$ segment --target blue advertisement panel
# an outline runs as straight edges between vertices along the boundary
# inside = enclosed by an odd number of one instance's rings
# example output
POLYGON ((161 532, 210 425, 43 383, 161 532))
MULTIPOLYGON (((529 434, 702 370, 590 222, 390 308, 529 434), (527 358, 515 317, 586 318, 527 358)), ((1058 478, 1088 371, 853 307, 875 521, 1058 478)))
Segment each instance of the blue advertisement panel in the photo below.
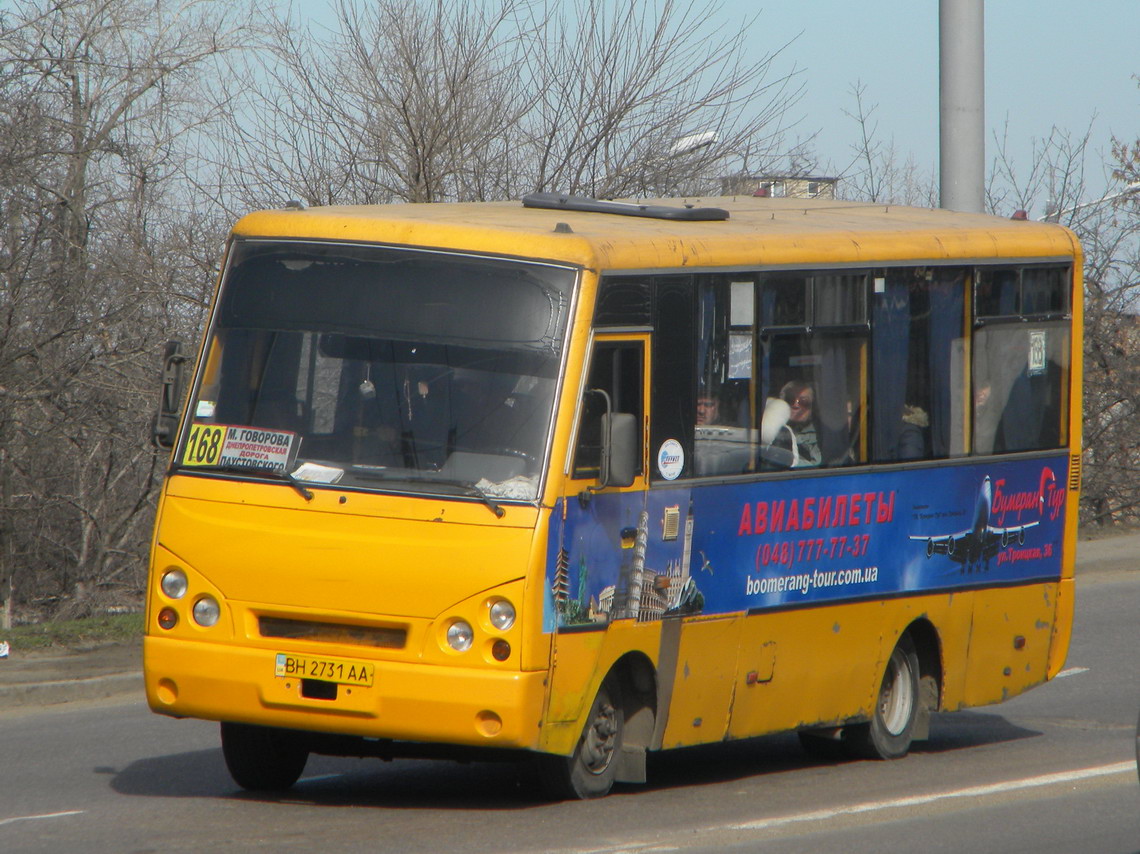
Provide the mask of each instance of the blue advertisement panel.
POLYGON ((598 495, 588 502, 566 501, 553 528, 548 563, 547 630, 603 627, 614 619, 653 620, 675 615, 732 613, 948 590, 1052 580, 1060 577, 1068 469, 1066 456, 989 462, 963 465, 652 489, 647 492, 598 495))

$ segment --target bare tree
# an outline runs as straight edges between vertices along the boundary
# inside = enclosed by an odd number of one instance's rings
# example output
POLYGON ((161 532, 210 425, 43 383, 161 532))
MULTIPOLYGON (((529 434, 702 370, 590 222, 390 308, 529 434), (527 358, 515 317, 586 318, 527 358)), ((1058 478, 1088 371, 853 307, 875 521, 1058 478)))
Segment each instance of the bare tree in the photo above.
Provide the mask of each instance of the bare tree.
POLYGON ((528 44, 523 75, 538 99, 522 125, 526 143, 525 188, 609 197, 709 193, 716 179, 740 163, 782 156, 788 115, 802 91, 796 70, 779 73, 775 67, 784 47, 755 59, 748 59, 756 17, 742 20, 737 28, 712 27, 709 22, 722 19, 717 3, 635 0, 623 5, 600 0, 538 5, 524 36, 528 44))
POLYGON ((231 12, 204 0, 16 0, 0 22, 0 178, 5 240, 0 255, 0 432, 1 464, 0 596, 70 603, 77 614, 87 609, 94 586, 126 581, 137 591, 142 579, 156 457, 146 446, 157 343, 172 325, 170 292, 187 265, 170 264, 184 195, 179 188, 186 168, 184 143, 211 119, 202 94, 203 74, 218 55, 240 44, 241 26, 230 21, 231 12))
POLYGON ((855 122, 857 130, 856 141, 851 144, 852 160, 839 174, 841 193, 845 199, 930 207, 937 207, 938 189, 932 170, 922 170, 911 155, 903 159, 893 141, 884 142, 879 133, 879 123, 876 113, 879 104, 868 104, 866 100, 866 86, 859 80, 849 88, 854 104, 853 111, 844 110, 844 114, 855 122))
POLYGON ((1140 139, 1133 146, 1115 139, 1112 146, 1112 177, 1123 183, 1089 203, 1072 205, 1071 210, 1057 209, 1058 218, 1070 225, 1081 238, 1085 253, 1085 463, 1082 503, 1084 520, 1099 527, 1140 523, 1140 445, 1137 441, 1140 419, 1140 287, 1140 139))
POLYGON ((235 111, 218 159, 239 189, 239 206, 266 206, 294 197, 311 204, 451 201, 499 196, 503 188, 485 182, 488 169, 503 169, 510 133, 524 110, 513 65, 513 20, 525 0, 504 0, 483 4, 455 4, 439 0, 411 3, 386 0, 365 4, 337 0, 333 30, 322 31, 290 15, 269 19, 263 50, 248 57, 251 66, 242 77, 253 81, 241 108, 235 111))
POLYGON ((747 158, 780 154, 786 112, 799 95, 794 72, 774 76, 776 54, 744 61, 753 19, 724 35, 708 22, 719 10, 715 4, 641 0, 623 4, 578 0, 573 4, 519 0, 474 4, 385 0, 369 6, 339 0, 334 27, 323 33, 288 16, 274 22, 268 35, 270 48, 249 75, 255 82, 250 105, 237 111, 224 150, 241 150, 240 204, 278 204, 290 195, 312 203, 503 199, 540 189, 603 196, 710 192, 718 174, 747 158))
POLYGON ((993 212, 1030 211, 1043 204, 1042 216, 1069 208, 1083 200, 1089 189, 1085 170, 1093 133, 1094 116, 1081 134, 1077 134, 1054 126, 1044 139, 1032 139, 1028 168, 1016 162, 1009 152, 1008 120, 1000 135, 994 134, 995 151, 988 177, 986 191, 986 207, 993 212))

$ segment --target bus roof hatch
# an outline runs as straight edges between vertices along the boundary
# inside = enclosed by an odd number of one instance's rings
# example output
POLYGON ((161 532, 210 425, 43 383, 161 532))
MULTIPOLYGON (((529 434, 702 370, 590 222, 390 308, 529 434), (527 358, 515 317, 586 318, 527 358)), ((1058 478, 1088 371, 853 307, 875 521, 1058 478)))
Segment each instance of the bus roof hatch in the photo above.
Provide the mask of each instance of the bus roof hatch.
POLYGON ((701 208, 690 205, 679 206, 655 205, 594 199, 590 197, 544 192, 535 192, 522 197, 523 207, 599 213, 676 220, 699 221, 713 221, 728 220, 729 212, 721 208, 707 207, 701 208))

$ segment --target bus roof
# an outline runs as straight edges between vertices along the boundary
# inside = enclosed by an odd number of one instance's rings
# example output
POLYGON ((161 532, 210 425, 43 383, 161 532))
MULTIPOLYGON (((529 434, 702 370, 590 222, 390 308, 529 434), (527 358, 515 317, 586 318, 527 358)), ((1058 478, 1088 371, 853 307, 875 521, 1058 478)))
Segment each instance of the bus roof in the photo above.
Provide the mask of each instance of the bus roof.
POLYGON ((645 205, 717 207, 728 211, 728 219, 692 221, 574 210, 525 207, 519 202, 409 204, 291 208, 250 213, 234 227, 234 237, 291 238, 377 243, 467 251, 561 262, 601 271, 780 266, 870 265, 900 263, 1079 257, 1079 245, 1070 231, 1059 225, 934 209, 829 200, 735 196, 718 198, 653 200, 645 205))

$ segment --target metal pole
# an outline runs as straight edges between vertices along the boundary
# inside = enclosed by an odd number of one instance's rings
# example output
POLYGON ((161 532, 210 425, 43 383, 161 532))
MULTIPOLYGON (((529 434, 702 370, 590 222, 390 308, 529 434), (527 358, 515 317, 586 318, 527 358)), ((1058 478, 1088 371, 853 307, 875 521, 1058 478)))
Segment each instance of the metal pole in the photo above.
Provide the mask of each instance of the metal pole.
POLYGON ((984 0, 939 0, 940 53, 940 204, 942 208, 960 211, 979 212, 984 211, 984 0))

